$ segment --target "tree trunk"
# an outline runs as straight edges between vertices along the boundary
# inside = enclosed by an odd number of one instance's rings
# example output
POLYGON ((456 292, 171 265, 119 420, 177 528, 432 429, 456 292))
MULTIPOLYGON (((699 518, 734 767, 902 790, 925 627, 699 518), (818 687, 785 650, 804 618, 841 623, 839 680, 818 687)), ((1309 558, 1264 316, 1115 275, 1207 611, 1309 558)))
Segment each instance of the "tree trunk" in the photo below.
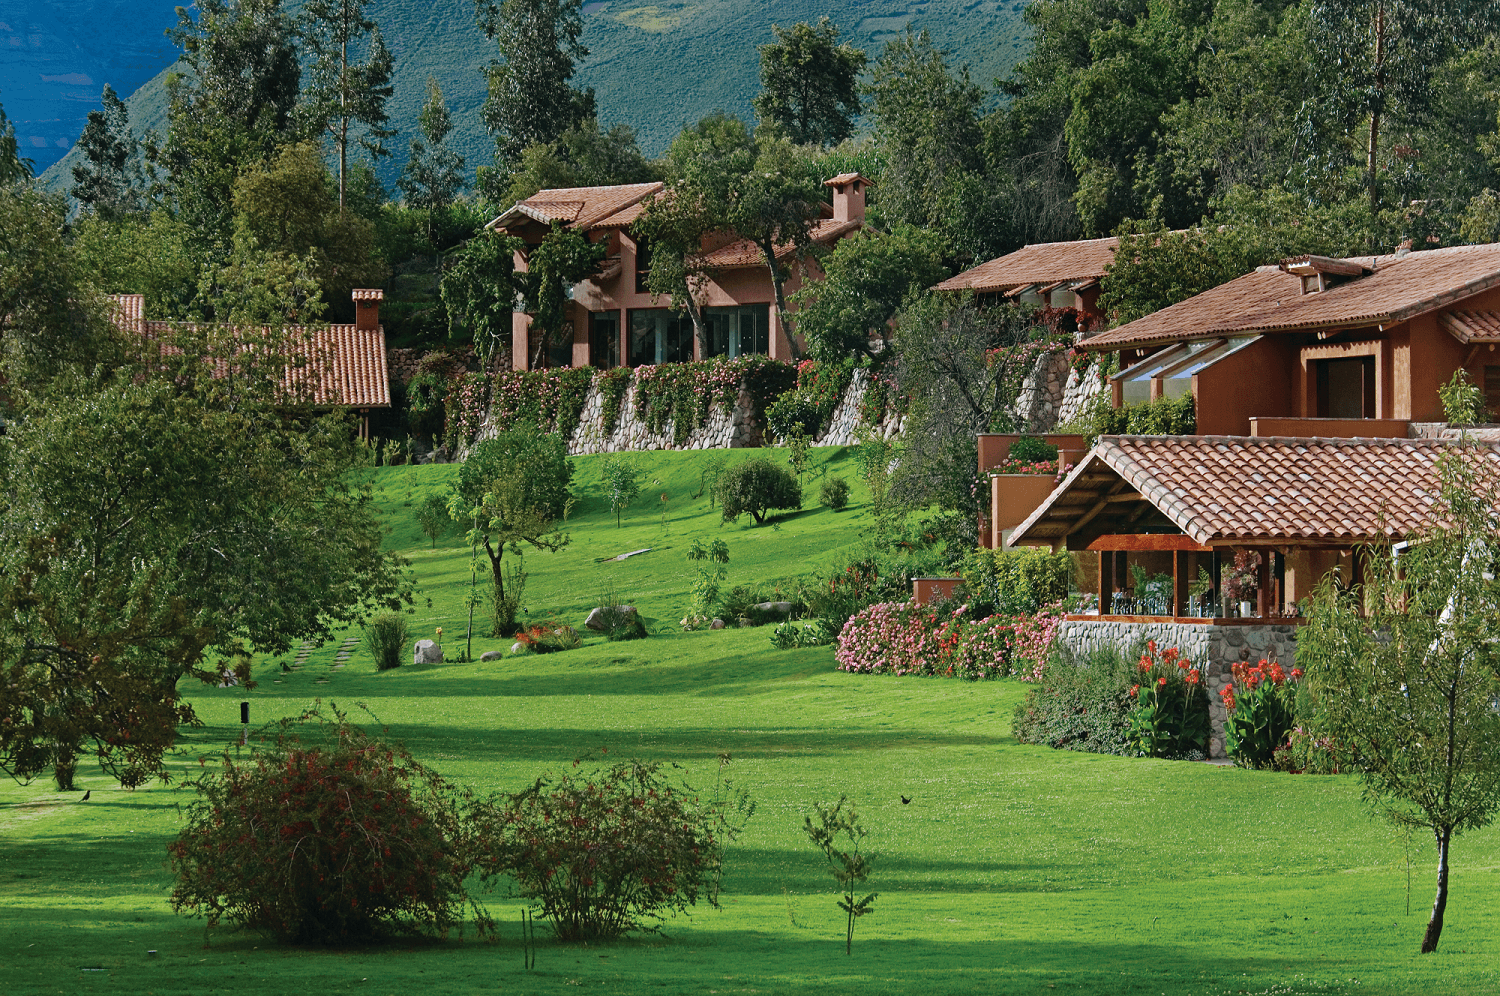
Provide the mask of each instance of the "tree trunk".
POLYGON ((1421 944, 1421 953, 1436 952, 1444 923, 1445 910, 1448 897, 1449 859, 1449 848, 1452 832, 1451 828, 1444 828, 1435 832, 1438 851, 1438 872, 1437 887, 1432 914, 1421 944))
POLYGON ((347 47, 348 31, 346 22, 341 46, 340 100, 341 120, 339 142, 339 206, 341 215, 345 208, 347 144, 349 118, 347 106, 348 74, 348 66, 347 47))
POLYGON ((801 361, 801 352, 790 325, 784 290, 785 277, 776 261, 774 250, 774 241, 769 240, 759 246, 765 257, 773 286, 778 322, 787 340, 793 364, 801 361))
POLYGON ((491 562, 493 591, 492 608, 492 631, 491 636, 498 637, 505 635, 502 631, 502 608, 505 596, 502 563, 504 544, 500 545, 498 553, 487 536, 484 541, 485 550, 491 562))
POLYGON ((1367 180, 1372 226, 1378 213, 1379 203, 1377 160, 1380 123, 1383 110, 1385 85, 1384 68, 1384 3, 1377 5, 1375 20, 1374 91, 1372 98, 1367 150, 1367 180))
POLYGON ((684 296, 684 306, 693 325, 695 338, 698 344, 698 359, 705 360, 709 359, 709 344, 707 338, 706 323, 701 305, 696 301, 689 289, 684 296))

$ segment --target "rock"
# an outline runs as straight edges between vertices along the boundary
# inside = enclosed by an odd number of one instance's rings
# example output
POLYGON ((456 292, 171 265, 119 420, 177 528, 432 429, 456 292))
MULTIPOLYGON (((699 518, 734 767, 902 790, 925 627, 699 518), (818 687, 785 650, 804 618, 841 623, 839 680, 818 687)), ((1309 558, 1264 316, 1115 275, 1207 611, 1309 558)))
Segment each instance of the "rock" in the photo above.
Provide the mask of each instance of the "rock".
POLYGON ((526 649, 524 645, 518 642, 511 645, 510 652, 513 655, 523 653, 526 649))
MULTIPOLYGON (((584 623, 585 627, 596 632, 602 632, 605 628, 603 621, 604 607, 598 607, 591 611, 584 623)), ((614 607, 618 611, 624 613, 626 622, 632 621, 637 614, 637 609, 631 605, 622 605, 614 607)))
POLYGON ((433 640, 421 640, 416 643, 414 650, 413 664, 442 663, 444 659, 442 650, 433 640))
POLYGON ((758 603, 755 608, 764 612, 777 612, 785 614, 790 614, 793 608, 793 603, 785 601, 778 602, 768 602, 758 603))
POLYGON ((479 661, 493 661, 502 659, 504 655, 499 651, 489 651, 482 654, 479 661))
POLYGON ((711 623, 709 628, 712 630, 721 630, 725 628, 725 621, 720 618, 714 618, 711 623))

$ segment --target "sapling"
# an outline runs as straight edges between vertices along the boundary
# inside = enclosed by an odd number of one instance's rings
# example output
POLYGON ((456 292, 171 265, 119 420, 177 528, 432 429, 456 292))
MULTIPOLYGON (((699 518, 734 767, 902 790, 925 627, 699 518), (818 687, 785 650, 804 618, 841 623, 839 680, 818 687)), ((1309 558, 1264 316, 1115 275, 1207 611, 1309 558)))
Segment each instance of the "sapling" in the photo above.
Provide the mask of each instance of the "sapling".
POLYGON ((692 585, 693 597, 689 618, 696 626, 699 620, 706 618, 718 602, 721 585, 727 578, 727 565, 729 561, 729 549, 723 540, 715 540, 707 548, 696 538, 687 554, 688 559, 698 564, 698 576, 692 585))
POLYGON ((641 474, 627 458, 611 457, 604 465, 602 474, 604 487, 609 497, 611 510, 617 515, 617 529, 621 524, 621 513, 639 496, 642 488, 640 480, 641 474))
POLYGON ((838 904, 847 915, 846 954, 852 955, 852 942, 856 920, 872 912, 877 893, 872 893, 855 900, 855 884, 867 880, 873 857, 860 851, 861 840, 869 833, 860 825, 857 809, 842 795, 831 809, 815 802, 813 814, 805 817, 804 829, 811 841, 822 850, 829 864, 829 869, 843 893, 838 904), (839 848, 840 838, 846 838, 852 846, 848 852, 839 848))

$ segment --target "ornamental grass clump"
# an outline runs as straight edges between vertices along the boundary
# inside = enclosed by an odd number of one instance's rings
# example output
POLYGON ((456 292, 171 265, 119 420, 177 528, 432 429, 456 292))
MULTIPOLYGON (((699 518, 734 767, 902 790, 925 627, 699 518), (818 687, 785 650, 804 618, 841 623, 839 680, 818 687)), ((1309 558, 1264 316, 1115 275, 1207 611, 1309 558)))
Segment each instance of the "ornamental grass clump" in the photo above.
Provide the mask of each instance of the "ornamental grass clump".
POLYGON ((409 638, 408 618, 402 613, 388 612, 375 615, 364 628, 363 635, 364 646, 374 660, 379 671, 390 670, 400 666, 409 638))
POLYGON ((1149 641, 1136 666, 1137 680, 1128 693, 1135 704, 1128 717, 1130 742, 1137 755, 1147 757, 1201 759, 1208 756, 1210 726, 1207 695, 1200 671, 1174 647, 1159 651, 1156 641, 1149 641))
POLYGON ((663 912, 684 912, 702 899, 718 908, 716 883, 724 844, 735 839, 755 808, 745 793, 730 793, 720 800, 706 801, 688 784, 669 780, 661 762, 626 761, 605 769, 569 772, 540 778, 527 789, 485 805, 477 833, 484 846, 479 868, 485 882, 507 875, 520 895, 534 901, 541 916, 550 919, 560 941, 608 940, 632 931, 656 929, 648 920, 663 920, 663 912))
POLYGON ((1287 751, 1296 725, 1296 696, 1303 672, 1294 666, 1288 674, 1278 663, 1263 659, 1257 665, 1241 662, 1232 665, 1233 682, 1219 692, 1228 713, 1224 728, 1226 750, 1238 766, 1261 769, 1276 767, 1279 752, 1287 751))
POLYGON ((482 936, 493 929, 489 917, 463 888, 472 863, 463 816, 473 797, 415 760, 402 746, 371 737, 335 709, 331 722, 315 711, 282 722, 273 742, 240 759, 225 750, 218 765, 187 784, 199 793, 188 809, 187 826, 168 848, 175 883, 171 898, 173 910, 205 917, 210 928, 225 920, 289 941, 335 943, 367 941, 391 934, 446 936, 471 909, 482 936), (305 743, 293 728, 309 718, 318 722, 319 739, 305 743))

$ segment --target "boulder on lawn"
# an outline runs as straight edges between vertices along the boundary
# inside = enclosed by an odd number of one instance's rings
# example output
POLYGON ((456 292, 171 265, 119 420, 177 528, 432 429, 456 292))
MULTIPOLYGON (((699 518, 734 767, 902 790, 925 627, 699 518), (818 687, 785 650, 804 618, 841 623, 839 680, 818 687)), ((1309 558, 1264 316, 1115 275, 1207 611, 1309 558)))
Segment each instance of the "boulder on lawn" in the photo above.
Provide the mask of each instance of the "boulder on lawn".
POLYGON ((714 618, 711 623, 709 628, 712 630, 721 630, 725 628, 725 621, 721 618, 714 618))
POLYGON ((479 661, 493 661, 502 659, 504 655, 501 651, 489 651, 482 654, 479 661))
MULTIPOLYGON (((597 607, 591 611, 584 623, 585 627, 593 631, 602 632, 606 629, 604 618, 607 610, 603 607, 597 607)), ((614 607, 613 611, 619 614, 619 620, 627 624, 634 621, 638 610, 632 605, 620 605, 614 607)))
POLYGON ((786 601, 779 601, 777 602, 764 602, 756 604, 755 608, 763 612, 774 612, 789 615, 792 611, 793 607, 793 603, 786 601))
POLYGON ((416 643, 414 650, 413 664, 429 664, 442 663, 444 659, 441 647, 432 640, 421 640, 416 643))

